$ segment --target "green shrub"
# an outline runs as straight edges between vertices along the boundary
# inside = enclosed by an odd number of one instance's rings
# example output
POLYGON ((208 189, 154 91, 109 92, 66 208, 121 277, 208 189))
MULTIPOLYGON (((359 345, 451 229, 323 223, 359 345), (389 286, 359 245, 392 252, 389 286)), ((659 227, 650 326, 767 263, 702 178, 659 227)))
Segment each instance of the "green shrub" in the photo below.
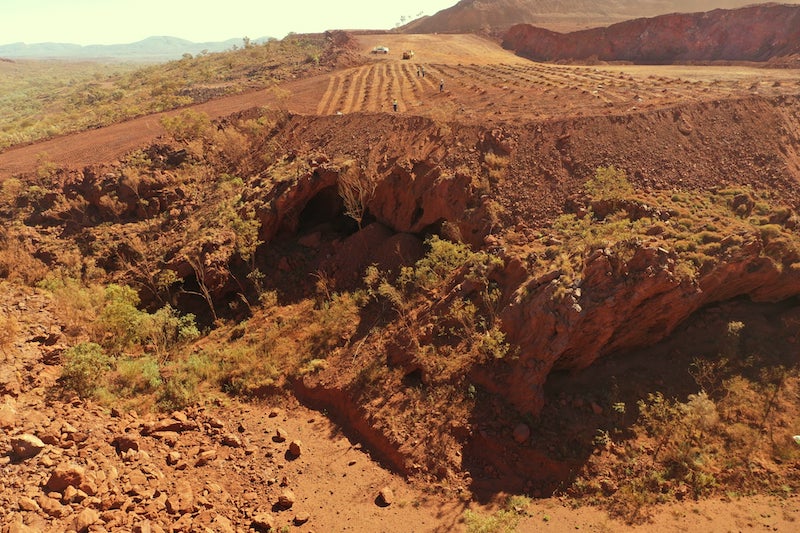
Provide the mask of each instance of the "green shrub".
POLYGON ((493 267, 501 265, 502 259, 484 252, 473 252, 466 244, 451 242, 434 235, 425 241, 429 249, 426 255, 416 263, 413 268, 404 268, 398 279, 398 284, 402 287, 412 287, 425 290, 434 288, 458 270, 464 268, 468 269, 468 277, 482 277, 493 267))
POLYGON ((480 341, 479 348, 482 354, 488 358, 493 359, 503 359, 510 352, 510 347, 505 338, 505 334, 495 325, 480 337, 480 341))
POLYGON ((511 533, 516 531, 518 525, 521 517, 527 514, 527 509, 531 502, 530 498, 523 496, 510 496, 506 501, 504 507, 490 515, 484 514, 470 510, 465 511, 464 518, 468 533, 511 533))
POLYGON ((118 360, 116 367, 117 374, 116 383, 118 393, 124 396, 130 396, 142 393, 150 393, 155 391, 163 384, 160 372, 160 368, 157 359, 148 356, 137 358, 118 360))
POLYGON ((143 342, 154 350, 156 354, 163 357, 176 347, 199 337, 200 333, 195 322, 195 316, 191 313, 181 316, 179 312, 168 304, 152 314, 143 313, 139 323, 140 330, 139 335, 143 342))
POLYGON ((314 319, 310 325, 311 357, 324 359, 329 351, 348 342, 358 326, 359 322, 359 311, 366 301, 362 293, 334 293, 329 300, 323 301, 314 314, 314 319))
POLYGON ((61 376, 62 383, 68 388, 73 390, 83 397, 93 397, 104 382, 105 375, 111 368, 111 360, 105 353, 100 345, 92 342, 83 342, 66 351, 64 355, 64 364, 61 376))
POLYGON ((189 110, 185 110, 178 114, 173 116, 164 116, 161 120, 161 124, 170 136, 177 141, 182 142, 207 138, 212 130, 212 125, 209 117, 206 113, 189 110))
POLYGON ((468 533, 513 533, 517 528, 519 521, 519 517, 516 513, 505 510, 501 510, 489 515, 479 513, 468 509, 464 514, 464 521, 466 525, 468 533))
POLYGON ((220 351, 216 356, 220 362, 219 382, 225 392, 235 395, 249 396, 264 388, 274 385, 280 376, 283 369, 279 368, 272 360, 271 354, 263 346, 253 345, 235 345, 220 351))
POLYGON ((193 354, 183 361, 178 363, 173 363, 169 369, 170 376, 164 383, 160 390, 158 401, 159 406, 166 411, 184 408, 198 401, 199 387, 202 383, 211 382, 217 378, 217 364, 205 353, 199 354, 193 354))
POLYGON ((585 184, 585 190, 594 200, 619 200, 624 199, 632 195, 634 190, 628 179, 624 170, 618 169, 613 166, 600 167, 596 169, 595 177, 589 179, 585 184))
POLYGON ((139 338, 141 322, 145 314, 136 307, 139 303, 139 297, 135 290, 127 286, 112 284, 105 288, 103 306, 98 318, 97 325, 99 329, 99 339, 102 345, 117 355, 126 349, 139 338))
POLYGON ((182 378, 186 376, 172 377, 167 380, 161 390, 158 401, 160 408, 166 411, 180 410, 192 404, 196 391, 196 383, 182 378))

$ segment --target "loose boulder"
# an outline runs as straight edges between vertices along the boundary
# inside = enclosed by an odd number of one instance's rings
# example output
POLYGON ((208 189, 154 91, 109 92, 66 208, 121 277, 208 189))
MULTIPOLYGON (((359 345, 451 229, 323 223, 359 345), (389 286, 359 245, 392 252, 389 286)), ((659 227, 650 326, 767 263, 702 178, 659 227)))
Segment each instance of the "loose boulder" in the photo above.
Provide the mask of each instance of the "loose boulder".
POLYGON ((15 459, 23 460, 31 458, 37 455, 45 448, 45 444, 36 436, 28 434, 24 434, 11 439, 11 454, 15 459))
POLYGON ((62 493, 69 485, 77 488, 81 488, 87 484, 86 473, 84 468, 78 465, 70 463, 59 465, 52 473, 46 484, 46 488, 51 491, 62 493))
POLYGON ((392 489, 388 487, 383 487, 379 492, 378 496, 376 500, 377 504, 383 507, 391 505, 394 501, 394 495, 392 489))

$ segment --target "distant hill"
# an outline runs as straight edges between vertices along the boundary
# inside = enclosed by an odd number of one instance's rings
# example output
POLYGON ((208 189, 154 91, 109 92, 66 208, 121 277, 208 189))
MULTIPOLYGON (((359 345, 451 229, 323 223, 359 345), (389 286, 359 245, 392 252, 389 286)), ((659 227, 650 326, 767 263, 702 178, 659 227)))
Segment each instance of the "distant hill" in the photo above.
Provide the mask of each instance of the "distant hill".
POLYGON ((505 35, 503 46, 527 58, 542 61, 595 58, 602 60, 623 60, 642 63, 670 63, 674 62, 728 60, 739 61, 763 61, 800 54, 800 6, 765 4, 733 10, 716 10, 704 13, 676 14, 632 20, 607 27, 562 34, 525 24, 512 27, 505 35))
MULTIPOLYGON (((154 36, 134 43, 109 45, 82 45, 63 43, 38 43, 34 44, 16 43, 0 45, 0 56, 12 59, 109 59, 152 61, 166 61, 180 58, 187 53, 194 55, 206 52, 218 52, 232 49, 235 46, 244 46, 241 38, 217 42, 197 43, 171 36, 154 36)), ((262 42, 268 38, 261 38, 252 42, 262 42)))
MULTIPOLYGON (((418 19, 400 28, 403 33, 457 33, 481 31, 503 31, 516 24, 525 23, 561 32, 604 26, 632 19, 672 13, 706 11, 721 8, 736 8, 759 3, 752 0, 461 0, 458 4, 433 15, 418 19)), ((787 0, 786 4, 799 4, 800 0, 787 0)))

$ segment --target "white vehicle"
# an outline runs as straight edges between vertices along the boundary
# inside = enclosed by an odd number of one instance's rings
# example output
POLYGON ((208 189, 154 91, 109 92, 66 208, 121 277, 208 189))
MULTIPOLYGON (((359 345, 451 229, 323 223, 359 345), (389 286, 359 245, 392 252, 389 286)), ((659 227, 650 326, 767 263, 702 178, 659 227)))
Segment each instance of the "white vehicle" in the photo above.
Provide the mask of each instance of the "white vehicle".
POLYGON ((373 54, 388 54, 389 52, 389 48, 385 46, 376 46, 372 51, 373 54))

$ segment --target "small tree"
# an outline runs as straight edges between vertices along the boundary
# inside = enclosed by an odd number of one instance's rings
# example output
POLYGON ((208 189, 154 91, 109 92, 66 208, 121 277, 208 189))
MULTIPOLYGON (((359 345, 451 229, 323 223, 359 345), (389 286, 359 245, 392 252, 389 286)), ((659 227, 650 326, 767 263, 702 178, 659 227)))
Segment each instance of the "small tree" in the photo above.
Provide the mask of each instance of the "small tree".
POLYGON ((193 270, 197 281, 200 292, 184 290, 185 294, 194 294, 203 297, 210 309, 214 323, 218 319, 211 292, 206 280, 206 270, 202 255, 202 250, 198 249, 190 252, 186 257, 187 261, 193 270))
POLYGON ((363 219, 366 213, 367 206, 374 196, 375 190, 377 186, 377 181, 363 172, 356 166, 354 161, 349 160, 342 163, 338 181, 338 188, 339 194, 343 201, 345 209, 345 214, 357 222, 359 229, 362 227, 363 219))

